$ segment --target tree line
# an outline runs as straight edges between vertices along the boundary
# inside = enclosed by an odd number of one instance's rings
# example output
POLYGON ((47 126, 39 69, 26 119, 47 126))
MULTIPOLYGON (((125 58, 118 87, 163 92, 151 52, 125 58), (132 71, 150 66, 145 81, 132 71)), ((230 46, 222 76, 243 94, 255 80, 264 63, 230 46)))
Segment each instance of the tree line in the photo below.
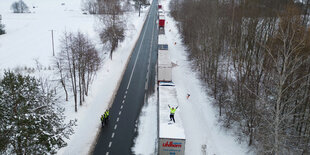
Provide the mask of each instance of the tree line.
POLYGON ((308 8, 309 0, 304 0, 303 4, 288 0, 263 1, 259 0, 210 0, 198 1, 188 0, 180 1, 176 0, 170 3, 171 14, 177 22, 177 26, 182 35, 183 42, 188 47, 189 57, 194 63, 193 67, 199 71, 201 79, 208 85, 206 92, 213 96, 215 100, 214 104, 217 108, 219 121, 226 127, 236 129, 236 135, 243 141, 247 141, 248 145, 256 149, 259 154, 309 154, 310 142, 310 53, 310 30, 308 25, 309 19, 308 8))
POLYGON ((55 65, 57 69, 57 72, 59 76, 59 81, 64 90, 65 94, 66 101, 68 101, 68 87, 69 87, 73 95, 75 106, 75 110, 77 113, 77 106, 78 102, 81 106, 85 99, 88 94, 90 85, 95 77, 96 73, 99 69, 102 62, 102 59, 99 54, 94 45, 87 36, 80 32, 78 32, 75 34, 71 32, 65 32, 61 40, 61 51, 57 55, 55 59, 55 65))
MULTIPOLYGON (((88 96, 89 87, 95 77, 97 71, 100 69, 103 59, 99 51, 95 48, 95 44, 91 41, 87 35, 80 32, 75 33, 71 32, 64 32, 64 33, 61 39, 61 46, 60 51, 57 55, 55 59, 55 65, 57 69, 57 73, 59 76, 59 80, 64 91, 66 100, 67 102, 69 97, 70 91, 73 95, 75 107, 75 112, 79 111, 78 110, 78 102, 81 106, 85 100, 85 96, 88 96)), ((119 0, 100 0, 96 1, 88 0, 83 3, 88 7, 88 10, 91 14, 93 3, 96 7, 96 16, 100 22, 98 33, 101 41, 105 49, 109 51, 109 55, 111 59, 113 54, 119 43, 125 39, 125 31, 126 21, 123 20, 123 11, 121 3, 119 0)))

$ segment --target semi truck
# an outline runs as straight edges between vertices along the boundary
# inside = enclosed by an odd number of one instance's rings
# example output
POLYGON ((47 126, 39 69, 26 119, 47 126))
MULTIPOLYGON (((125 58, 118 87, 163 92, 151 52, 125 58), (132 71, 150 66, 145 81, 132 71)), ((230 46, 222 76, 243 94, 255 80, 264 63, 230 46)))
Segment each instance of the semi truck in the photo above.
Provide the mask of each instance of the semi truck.
POLYGON ((186 139, 184 130, 180 114, 180 108, 177 109, 174 116, 175 120, 175 123, 169 120, 170 110, 168 106, 176 108, 178 106, 177 94, 176 89, 174 83, 170 82, 160 82, 158 88, 159 86, 158 100, 159 104, 158 105, 159 113, 158 111, 159 124, 158 122, 159 127, 158 140, 158 154, 161 155, 184 155, 185 153, 185 145, 186 139))

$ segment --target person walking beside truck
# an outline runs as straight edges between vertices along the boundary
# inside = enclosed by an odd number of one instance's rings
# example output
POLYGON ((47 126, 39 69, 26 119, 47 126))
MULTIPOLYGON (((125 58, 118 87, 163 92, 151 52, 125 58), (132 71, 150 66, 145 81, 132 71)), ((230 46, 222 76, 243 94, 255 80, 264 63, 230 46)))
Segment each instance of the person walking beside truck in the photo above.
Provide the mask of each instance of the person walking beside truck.
POLYGON ((174 107, 171 108, 169 104, 168 106, 170 109, 170 121, 174 120, 172 121, 175 123, 174 115, 176 110, 178 107, 178 105, 175 109, 174 107))

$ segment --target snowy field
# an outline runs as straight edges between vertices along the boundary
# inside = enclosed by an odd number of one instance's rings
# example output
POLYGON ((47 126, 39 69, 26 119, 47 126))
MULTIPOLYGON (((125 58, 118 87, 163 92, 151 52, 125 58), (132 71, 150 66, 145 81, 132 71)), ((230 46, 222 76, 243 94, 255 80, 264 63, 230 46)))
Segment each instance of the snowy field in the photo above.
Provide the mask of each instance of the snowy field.
MULTIPOLYGON (((59 52, 60 38, 64 31, 73 32, 81 31, 83 33, 88 35, 102 52, 102 56, 107 57, 99 42, 97 31, 100 27, 96 27, 98 24, 97 18, 91 15, 85 15, 81 13, 81 0, 23 0, 30 8, 31 13, 23 14, 13 14, 9 7, 15 0, 0 0, 0 13, 2 16, 2 23, 5 24, 6 35, 0 35, 0 75, 5 69, 28 68, 37 68, 36 60, 45 68, 52 67, 43 71, 36 70, 33 74, 39 77, 45 78, 46 77, 53 78, 52 59, 51 30, 54 30, 55 52, 59 52)), ((245 144, 238 144, 234 137, 218 126, 215 116, 216 112, 211 103, 212 99, 207 96, 204 92, 202 84, 198 79, 196 73, 191 70, 184 47, 181 43, 177 29, 172 18, 166 15, 166 31, 171 59, 177 66, 173 68, 173 80, 176 85, 178 101, 180 106, 176 113, 180 113, 183 122, 186 138, 186 154, 193 154, 197 155, 202 154, 201 145, 207 144, 207 154, 226 155, 234 154, 238 155, 247 154, 247 148, 245 144), (190 98, 186 99, 187 92, 191 94, 190 98)), ((127 25, 126 38, 113 55, 113 61, 105 59, 102 69, 99 71, 84 105, 78 107, 78 113, 74 113, 74 105, 72 101, 60 103, 66 108, 65 112, 67 120, 78 119, 77 126, 74 128, 75 132, 68 141, 68 146, 60 150, 57 154, 87 154, 99 129, 100 125, 99 117, 110 103, 123 71, 131 51, 140 32, 144 20, 146 16, 147 10, 143 10, 141 18, 137 18, 139 12, 129 13, 126 14, 127 25)), ((156 122, 152 122, 152 118, 157 117, 157 100, 156 95, 153 95, 144 106, 141 113, 139 129, 139 135, 135 141, 136 145, 132 148, 135 154, 154 154, 156 144, 157 126, 156 122)), ((169 0, 165 0, 162 4, 167 13, 169 0)))
MULTIPOLYGON (((190 63, 187 59, 187 54, 185 50, 186 49, 182 43, 175 22, 172 17, 168 16, 169 12, 168 7, 170 0, 161 0, 165 14, 166 23, 165 30, 169 48, 169 52, 172 62, 177 65, 172 70, 172 79, 176 86, 177 92, 177 98, 179 102, 179 112, 177 109, 176 113, 181 113, 181 117, 185 132, 186 139, 185 154, 188 155, 198 155, 202 154, 213 155, 246 155, 251 154, 248 149, 246 144, 239 144, 235 137, 229 132, 219 126, 216 116, 217 110, 212 107, 212 98, 206 95, 202 82, 200 82, 198 74, 194 71, 192 71, 190 63), (202 145, 206 145, 206 152, 202 152, 202 145), (186 98, 187 93, 191 93, 189 99, 186 98)), ((157 144, 155 143, 153 133, 157 132, 155 125, 149 122, 155 116, 154 112, 156 109, 157 100, 151 97, 148 104, 143 108, 138 131, 138 136, 135 141, 136 141, 135 146, 132 148, 135 154, 152 154, 144 148, 153 149, 157 144), (154 146, 149 146, 150 144, 154 144, 154 146), (144 130, 148 129, 147 132, 144 130)), ((169 115, 167 115, 167 119, 169 119, 169 115)))
POLYGON ((0 13, 3 19, 2 22, 5 26, 6 34, 0 36, 0 69, 10 69, 18 67, 35 67, 36 65, 35 60, 39 61, 43 66, 51 66, 53 52, 52 47, 52 39, 51 30, 54 31, 55 53, 59 51, 60 39, 64 31, 73 32, 81 31, 83 33, 88 35, 91 39, 97 43, 99 43, 99 39, 95 30, 96 17, 91 15, 83 15, 81 9, 81 5, 80 1, 66 0, 24 0, 30 9, 31 13, 15 14, 10 8, 11 4, 16 0, 0 0, 0 13))
MULTIPOLYGON (((50 80, 55 80, 55 72, 52 64, 53 56, 51 30, 54 30, 55 53, 59 52, 60 39, 64 31, 71 32, 75 32, 79 31, 87 35, 95 43, 103 58, 109 57, 100 43, 100 41, 97 30, 101 28, 98 23, 97 17, 90 15, 84 15, 81 9, 81 0, 23 0, 30 8, 31 13, 21 14, 15 14, 9 9, 14 0, 0 0, 0 13, 2 16, 2 24, 5 24, 6 34, 0 36, 0 76, 6 70, 18 70, 24 74, 29 74, 23 69, 32 67, 35 71, 28 72, 39 78, 47 78, 50 80)), ((87 154, 93 143, 95 137, 100 128, 100 115, 103 113, 113 97, 122 74, 135 43, 138 38, 149 8, 144 8, 141 13, 141 17, 138 17, 138 12, 126 12, 123 18, 127 20, 126 37, 113 54, 113 62, 109 59, 105 59, 103 65, 90 89, 90 95, 86 98, 86 102, 82 106, 78 106, 78 113, 74 113, 74 104, 72 98, 69 102, 65 102, 60 103, 65 109, 66 120, 70 120, 77 119, 77 126, 73 128, 75 133, 67 140, 68 146, 59 150, 58 154, 87 154)), ((64 93, 60 87, 58 93, 64 93)))

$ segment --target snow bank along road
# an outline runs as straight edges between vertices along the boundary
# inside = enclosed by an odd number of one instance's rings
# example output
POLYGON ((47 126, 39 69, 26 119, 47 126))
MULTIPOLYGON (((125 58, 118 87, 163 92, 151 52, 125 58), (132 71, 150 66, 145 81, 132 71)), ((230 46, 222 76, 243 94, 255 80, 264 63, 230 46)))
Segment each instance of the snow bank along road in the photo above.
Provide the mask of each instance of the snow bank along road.
POLYGON ((119 154, 119 155, 132 154, 131 149, 136 132, 136 123, 142 106, 144 102, 144 98, 147 91, 148 90, 154 89, 155 68, 157 45, 157 35, 158 31, 156 25, 156 18, 157 10, 156 8, 157 0, 153 0, 149 13, 136 45, 127 67, 119 88, 112 106, 110 110, 110 119, 108 125, 101 129, 96 145, 92 153, 96 155, 100 155, 119 154))

